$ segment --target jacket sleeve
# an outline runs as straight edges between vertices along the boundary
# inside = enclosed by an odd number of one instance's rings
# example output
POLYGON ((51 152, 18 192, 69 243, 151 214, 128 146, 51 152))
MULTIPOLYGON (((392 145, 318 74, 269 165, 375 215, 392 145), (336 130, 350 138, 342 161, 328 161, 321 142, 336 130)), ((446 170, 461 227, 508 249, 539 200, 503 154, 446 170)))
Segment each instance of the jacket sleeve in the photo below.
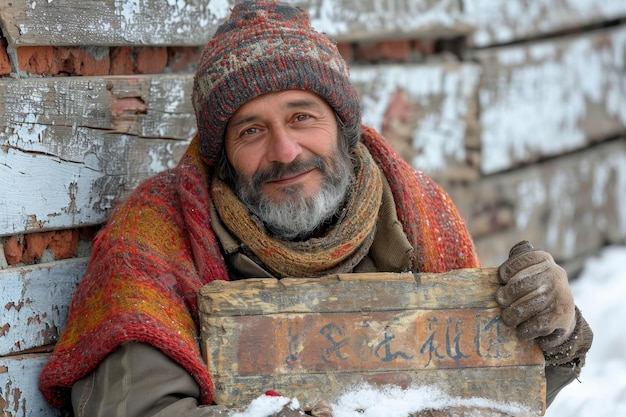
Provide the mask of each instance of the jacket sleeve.
POLYGON ((546 394, 546 401, 548 407, 560 391, 580 375, 581 369, 584 366, 586 355, 591 346, 593 338, 593 333, 589 325, 581 314, 580 310, 576 307, 576 325, 572 334, 564 343, 550 350, 544 352, 546 363, 545 372, 547 385, 546 394))
POLYGON ((130 341, 104 359, 93 372, 77 382, 72 386, 71 397, 75 417, 100 417, 118 415, 130 417, 214 417, 229 415, 227 408, 216 406, 199 406, 199 387, 193 377, 182 367, 155 348, 150 345, 130 341))

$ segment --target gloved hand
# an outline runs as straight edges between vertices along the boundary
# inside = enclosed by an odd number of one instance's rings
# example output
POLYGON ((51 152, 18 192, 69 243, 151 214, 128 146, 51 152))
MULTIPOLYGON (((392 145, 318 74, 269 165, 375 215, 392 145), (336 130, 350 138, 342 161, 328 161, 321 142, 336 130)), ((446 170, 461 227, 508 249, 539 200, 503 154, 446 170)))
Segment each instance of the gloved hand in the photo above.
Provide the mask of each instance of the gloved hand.
POLYGON ((498 289, 496 296, 496 300, 502 309, 501 316, 504 323, 508 326, 516 329, 519 338, 523 340, 536 339, 544 351, 560 345, 566 341, 573 331, 576 323, 575 306, 572 293, 570 289, 566 272, 556 264, 552 256, 547 252, 533 248, 526 240, 515 245, 511 250, 508 258, 498 269, 499 278, 503 286, 498 289))

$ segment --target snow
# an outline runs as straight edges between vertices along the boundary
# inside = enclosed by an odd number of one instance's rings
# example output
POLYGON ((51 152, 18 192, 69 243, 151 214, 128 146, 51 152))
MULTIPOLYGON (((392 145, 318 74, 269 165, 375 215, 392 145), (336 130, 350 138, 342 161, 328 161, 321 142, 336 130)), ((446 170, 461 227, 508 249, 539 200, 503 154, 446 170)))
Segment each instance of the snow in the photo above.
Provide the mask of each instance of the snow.
POLYGON ((519 416, 529 414, 529 410, 517 404, 511 403, 500 403, 482 398, 465 398, 451 397, 435 387, 424 386, 406 389, 391 387, 382 390, 366 386, 343 395, 332 405, 333 417, 404 417, 416 412, 424 410, 440 410, 446 408, 466 407, 470 409, 483 409, 496 410, 506 414, 519 416))
MULTIPOLYGON (((582 272, 571 284, 576 303, 594 331, 594 341, 579 379, 563 389, 546 413, 546 417, 603 417, 626 416, 626 338, 622 335, 626 318, 626 270, 624 266, 626 259, 626 246, 608 246, 597 256, 587 259, 582 272)), ((332 403, 333 417, 405 417, 420 410, 453 407, 485 408, 516 416, 528 414, 518 404, 503 404, 479 398, 462 399, 449 396, 434 387, 417 387, 404 390, 397 388, 376 389, 368 386, 364 386, 349 391, 332 403)), ((299 406, 297 399, 264 395, 252 401, 247 409, 240 413, 233 414, 232 417, 269 417, 286 405, 297 410, 299 406)))
MULTIPOLYGON (((501 413, 508 416, 531 416, 531 410, 515 403, 502 403, 482 398, 464 398, 452 397, 435 387, 425 386, 403 389, 396 387, 375 388, 367 384, 349 391, 330 404, 333 417, 406 417, 414 413, 425 410, 441 410, 447 408, 465 408, 477 410, 484 409, 501 413)), ((231 417, 270 417, 285 405, 292 410, 298 409, 300 403, 295 399, 284 398, 264 395, 253 400, 245 411, 231 414, 231 417)))
POLYGON ((292 399, 280 396, 268 395, 264 395, 253 400, 247 408, 247 409, 240 413, 239 412, 231 414, 231 417, 268 417, 282 410, 286 405, 291 409, 296 410, 300 408, 299 402, 295 399, 292 399))
POLYGON ((594 332, 594 341, 581 374, 579 383, 575 381, 561 391, 546 413, 546 417, 601 417, 626 416, 626 339, 624 333, 626 318, 626 246, 606 247, 597 257, 588 259, 581 274, 572 284, 572 288, 576 302, 594 332))

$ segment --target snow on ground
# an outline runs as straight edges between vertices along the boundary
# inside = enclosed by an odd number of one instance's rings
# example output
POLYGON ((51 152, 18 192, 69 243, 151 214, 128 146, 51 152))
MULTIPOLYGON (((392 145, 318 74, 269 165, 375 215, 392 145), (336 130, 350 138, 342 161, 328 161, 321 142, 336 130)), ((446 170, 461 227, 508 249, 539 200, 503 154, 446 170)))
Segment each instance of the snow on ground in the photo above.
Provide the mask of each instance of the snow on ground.
POLYGON ((626 416, 626 246, 622 247, 608 247, 596 257, 588 259, 581 274, 572 284, 575 301, 594 332, 594 341, 581 374, 580 382, 574 381, 561 392, 546 413, 546 417, 603 417, 626 416))
MULTIPOLYGON (((597 257, 588 259, 580 276, 571 284, 575 300, 594 332, 594 341, 581 375, 580 382, 574 381, 562 391, 547 411, 546 417, 607 417, 626 416, 626 338, 623 333, 626 328, 626 246, 620 247, 606 247, 597 257)), ((405 417, 410 413, 425 409, 441 409, 447 407, 465 406, 498 410, 511 415, 521 415, 526 413, 515 408, 515 404, 485 404, 483 399, 466 399, 452 398, 431 387, 420 387, 403 391, 398 389, 376 390, 369 388, 357 389, 346 394, 332 404, 333 417, 405 417)), ((300 406, 296 400, 281 397, 261 396, 252 402, 247 410, 232 417, 268 417, 287 404, 296 409, 300 406)))

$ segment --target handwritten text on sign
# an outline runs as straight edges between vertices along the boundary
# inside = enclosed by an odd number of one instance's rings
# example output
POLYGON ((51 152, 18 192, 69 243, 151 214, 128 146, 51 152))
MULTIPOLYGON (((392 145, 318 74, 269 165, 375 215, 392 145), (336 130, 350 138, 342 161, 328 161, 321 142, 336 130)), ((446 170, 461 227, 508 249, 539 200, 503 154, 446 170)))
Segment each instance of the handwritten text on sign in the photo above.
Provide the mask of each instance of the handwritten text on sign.
POLYGON ((511 330, 501 322, 497 309, 481 310, 415 310, 399 312, 341 313, 321 315, 294 314, 290 315, 239 317, 235 319, 241 327, 238 354, 239 374, 276 373, 290 373, 299 370, 314 372, 325 372, 330 370, 355 371, 375 371, 490 366, 509 366, 520 363, 520 356, 528 356, 528 363, 535 363, 532 345, 518 342, 511 330))

